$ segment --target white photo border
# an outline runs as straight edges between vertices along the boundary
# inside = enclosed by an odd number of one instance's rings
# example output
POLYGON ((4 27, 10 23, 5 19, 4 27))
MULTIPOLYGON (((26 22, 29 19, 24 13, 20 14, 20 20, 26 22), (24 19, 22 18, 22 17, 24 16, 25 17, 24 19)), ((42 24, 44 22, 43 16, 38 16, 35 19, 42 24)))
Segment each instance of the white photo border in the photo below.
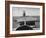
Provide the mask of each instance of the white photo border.
POLYGON ((37 33, 42 32, 42 27, 43 29, 42 22, 42 14, 43 16, 42 9, 43 9, 42 6, 32 5, 22 5, 14 4, 10 4, 10 34, 18 34, 29 33, 37 33), (31 8, 29 7, 34 8, 40 8, 40 30, 33 30, 29 31, 31 30, 25 31, 12 31, 12 7, 27 7, 31 8))

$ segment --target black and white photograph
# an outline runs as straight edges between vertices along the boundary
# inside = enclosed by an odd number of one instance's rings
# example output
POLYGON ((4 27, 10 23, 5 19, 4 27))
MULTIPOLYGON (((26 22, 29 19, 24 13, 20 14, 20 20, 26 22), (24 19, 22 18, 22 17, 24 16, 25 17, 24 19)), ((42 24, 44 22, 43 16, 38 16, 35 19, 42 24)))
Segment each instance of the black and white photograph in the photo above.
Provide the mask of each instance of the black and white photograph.
POLYGON ((14 7, 12 8, 13 14, 12 12, 13 18, 12 16, 13 20, 12 19, 13 23, 12 27, 13 29, 11 30, 15 31, 13 30, 17 31, 19 31, 23 30, 21 31, 26 30, 39 30, 40 28, 40 9, 38 8, 32 8, 20 7, 14 7))

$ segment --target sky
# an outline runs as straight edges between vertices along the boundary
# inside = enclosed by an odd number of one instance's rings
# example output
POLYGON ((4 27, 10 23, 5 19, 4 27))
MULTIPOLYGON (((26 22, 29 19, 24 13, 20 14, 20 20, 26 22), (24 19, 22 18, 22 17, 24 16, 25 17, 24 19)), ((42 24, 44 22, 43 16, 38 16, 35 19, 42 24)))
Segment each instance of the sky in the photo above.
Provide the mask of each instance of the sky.
POLYGON ((39 16, 40 14, 40 8, 34 8, 22 7, 12 7, 12 15, 15 16, 23 16, 24 11, 25 11, 26 16, 39 16))

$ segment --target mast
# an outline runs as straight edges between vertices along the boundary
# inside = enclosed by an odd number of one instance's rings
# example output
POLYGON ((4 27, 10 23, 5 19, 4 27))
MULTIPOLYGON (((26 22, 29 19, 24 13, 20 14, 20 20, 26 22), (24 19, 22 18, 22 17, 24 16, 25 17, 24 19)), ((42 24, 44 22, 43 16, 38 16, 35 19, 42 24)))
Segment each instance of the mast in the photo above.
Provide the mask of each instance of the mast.
MULTIPOLYGON (((23 13, 23 17, 27 16, 26 15, 24 10, 23 13)), ((24 25, 26 25, 26 19, 25 17, 24 25)))
POLYGON ((26 15, 24 10, 23 13, 24 18, 26 15))

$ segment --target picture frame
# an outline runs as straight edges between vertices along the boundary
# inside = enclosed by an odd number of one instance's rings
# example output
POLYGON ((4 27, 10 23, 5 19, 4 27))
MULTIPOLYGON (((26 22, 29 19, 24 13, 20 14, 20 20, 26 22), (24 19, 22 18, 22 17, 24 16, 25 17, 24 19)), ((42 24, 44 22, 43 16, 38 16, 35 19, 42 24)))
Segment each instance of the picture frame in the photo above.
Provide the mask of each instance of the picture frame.
POLYGON ((45 6, 44 3, 36 3, 36 2, 5 1, 5 37, 18 37, 18 36, 33 36, 33 35, 44 35, 45 34, 45 7, 44 7, 45 6), (26 28, 25 27, 21 27, 19 30, 16 30, 16 28, 17 26, 16 25, 14 26, 14 24, 18 24, 18 23, 22 26, 24 25, 27 25, 26 28), (38 26, 35 27, 34 26, 31 29, 33 28, 33 30, 30 30, 28 29, 29 27, 27 27, 27 26, 29 26, 29 25, 35 25, 35 24, 38 25, 38 26), (21 28, 25 28, 23 31, 21 28), (17 23, 16 22, 14 23, 14 21, 16 21, 17 20, 17 23), (25 11, 26 11, 26 15, 25 15, 25 11), (30 16, 34 16, 34 17, 30 17, 30 16), (25 18, 26 18, 26 22, 25 22, 25 18), (35 19, 35 21, 32 21, 33 20, 35 19), (33 13, 33 11, 36 13, 33 13), (30 19, 32 19, 31 22, 30 19), (22 13, 24 14, 22 15, 22 13), (19 20, 18 18, 20 18, 19 20), (18 9, 20 9, 18 10, 18 9), (29 11, 29 10, 31 10, 29 11), (22 12, 22 11, 24 11, 22 12), (30 15, 30 14, 32 14, 30 15), (26 15, 28 15, 26 16, 26 15), (28 18, 30 18, 28 19, 28 18), (40 19, 38 20, 38 19, 40 19), (27 20, 29 20, 27 21, 27 20), (25 23, 23 24, 23 23, 25 23), (15 30, 14 29, 15 28, 15 30), (39 28, 37 29, 37 28, 39 28), (26 31, 25 30, 26 29, 26 31), (22 12, 22 13, 21 12, 22 12), (23 12, 24 12, 24 13, 23 12), (14 17, 15 16, 15 17, 14 17), (17 17, 16 17, 17 16, 17 17), (20 16, 20 17, 19 17, 20 16), (13 19, 12 19, 13 18, 13 19), (17 18, 17 19, 16 19, 17 18), (14 20, 15 19, 15 20, 14 20), (36 20, 37 19, 37 20, 36 20), (29 22, 30 21, 30 22, 29 22), (36 22, 35 21, 36 21, 36 22), (39 25, 38 24, 39 24, 39 25), (36 28, 36 29, 35 28, 36 28), (20 29, 21 29, 21 30, 20 29), (28 30, 27 29, 28 29, 28 30), (35 29, 35 30, 34 29, 35 29))

